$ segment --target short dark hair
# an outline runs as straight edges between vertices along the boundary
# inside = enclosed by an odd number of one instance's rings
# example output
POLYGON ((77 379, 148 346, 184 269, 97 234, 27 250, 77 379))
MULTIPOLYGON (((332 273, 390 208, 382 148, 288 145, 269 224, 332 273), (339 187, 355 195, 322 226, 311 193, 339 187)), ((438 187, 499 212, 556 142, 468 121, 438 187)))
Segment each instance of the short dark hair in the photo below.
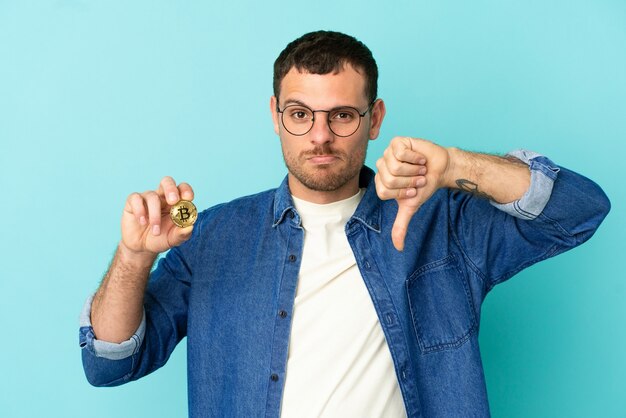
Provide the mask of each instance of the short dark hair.
POLYGON ((274 66, 273 84, 274 94, 278 100, 280 92, 280 84, 285 75, 294 67, 300 72, 305 71, 312 74, 322 74, 337 73, 343 70, 345 65, 349 64, 358 72, 363 72, 366 82, 365 93, 370 103, 377 98, 377 90, 378 68, 371 52, 363 43, 351 36, 339 32, 329 31, 315 31, 304 35, 288 44, 275 61, 274 66))

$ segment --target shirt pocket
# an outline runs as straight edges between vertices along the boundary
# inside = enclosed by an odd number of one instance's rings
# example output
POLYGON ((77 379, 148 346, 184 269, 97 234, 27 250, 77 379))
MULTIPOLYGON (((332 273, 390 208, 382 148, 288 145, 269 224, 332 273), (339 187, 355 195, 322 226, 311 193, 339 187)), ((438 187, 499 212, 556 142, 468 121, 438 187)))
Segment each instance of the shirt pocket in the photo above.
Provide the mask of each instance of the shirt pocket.
POLYGON ((421 351, 425 353, 446 350, 451 350, 457 348, 467 341, 477 327, 476 319, 466 278, 458 266, 456 257, 450 255, 442 259, 429 263, 421 267, 410 276, 406 283, 409 305, 412 321, 421 351))

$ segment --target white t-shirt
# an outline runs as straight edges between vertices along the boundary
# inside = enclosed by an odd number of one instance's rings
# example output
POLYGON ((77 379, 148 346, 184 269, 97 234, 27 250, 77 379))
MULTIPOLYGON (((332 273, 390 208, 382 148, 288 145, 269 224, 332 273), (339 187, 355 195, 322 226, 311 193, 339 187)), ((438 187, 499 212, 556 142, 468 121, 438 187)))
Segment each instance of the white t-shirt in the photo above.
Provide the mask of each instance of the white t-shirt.
POLYGON ((344 230, 346 223, 354 212, 364 193, 362 189, 357 195, 342 201, 321 205, 293 198, 297 210, 301 217, 304 230, 304 245, 293 314, 287 370, 281 412, 282 418, 301 417, 407 417, 388 346, 371 299, 359 271, 344 230))

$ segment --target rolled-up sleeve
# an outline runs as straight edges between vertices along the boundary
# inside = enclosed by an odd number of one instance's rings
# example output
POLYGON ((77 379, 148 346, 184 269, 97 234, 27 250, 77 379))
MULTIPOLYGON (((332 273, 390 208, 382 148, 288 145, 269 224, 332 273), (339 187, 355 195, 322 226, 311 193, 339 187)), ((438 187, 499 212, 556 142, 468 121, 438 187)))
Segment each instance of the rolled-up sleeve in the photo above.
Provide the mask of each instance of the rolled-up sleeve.
POLYGON ((114 343, 98 340, 95 336, 91 322, 91 308, 94 296, 93 295, 86 300, 81 312, 79 322, 79 341, 80 347, 89 351, 94 355, 98 357, 110 360, 121 360, 136 354, 140 348, 145 335, 146 321, 144 312, 141 323, 133 335, 127 340, 120 343, 114 343))
POLYGON ((85 375, 90 384, 97 386, 117 386, 132 380, 132 376, 138 360, 143 342, 146 328, 145 311, 141 324, 135 333, 126 341, 119 343, 112 343, 96 339, 90 320, 91 307, 93 300, 93 295, 85 303, 80 316, 79 339, 85 375))
POLYGON ((551 160, 542 155, 535 152, 524 150, 515 150, 506 155, 515 157, 529 166, 531 176, 530 185, 527 191, 520 199, 513 202, 502 204, 491 201, 492 205, 510 215, 523 219, 531 220, 539 216, 549 201, 552 191, 554 182, 560 170, 551 160))
MULTIPOLYGON (((117 386, 140 378, 155 371, 165 364, 178 343, 186 336, 187 322, 187 310, 191 273, 188 263, 182 254, 196 241, 192 234, 192 238, 180 246, 173 248, 161 258, 156 267, 151 273, 144 295, 142 320, 137 330, 129 339, 118 344, 97 339, 90 320, 93 297, 87 300, 80 315, 79 340, 84 371, 88 381, 95 386, 117 386)), ((201 224, 200 218, 196 224, 201 224)), ((195 227, 194 231, 201 230, 195 227)))
POLYGON ((518 150, 508 154, 528 164, 531 177, 529 188, 519 200, 504 205, 476 197, 463 191, 453 190, 449 192, 451 233, 459 244, 464 256, 483 284, 483 296, 497 284, 503 282, 530 265, 562 253, 583 243, 593 235, 610 210, 610 200, 597 184, 585 177, 553 162, 546 157, 530 151, 518 150))

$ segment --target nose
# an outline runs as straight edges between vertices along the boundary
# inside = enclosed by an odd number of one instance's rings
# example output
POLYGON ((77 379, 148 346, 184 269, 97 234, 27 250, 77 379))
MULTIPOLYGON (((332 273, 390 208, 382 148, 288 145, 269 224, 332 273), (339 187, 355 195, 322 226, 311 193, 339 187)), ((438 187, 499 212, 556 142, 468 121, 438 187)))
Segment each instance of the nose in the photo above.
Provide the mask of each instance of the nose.
POLYGON ((329 126, 328 113, 322 112, 318 113, 316 112, 313 125, 309 133, 309 136, 312 143, 318 144, 322 144, 334 141, 334 135, 329 126))

